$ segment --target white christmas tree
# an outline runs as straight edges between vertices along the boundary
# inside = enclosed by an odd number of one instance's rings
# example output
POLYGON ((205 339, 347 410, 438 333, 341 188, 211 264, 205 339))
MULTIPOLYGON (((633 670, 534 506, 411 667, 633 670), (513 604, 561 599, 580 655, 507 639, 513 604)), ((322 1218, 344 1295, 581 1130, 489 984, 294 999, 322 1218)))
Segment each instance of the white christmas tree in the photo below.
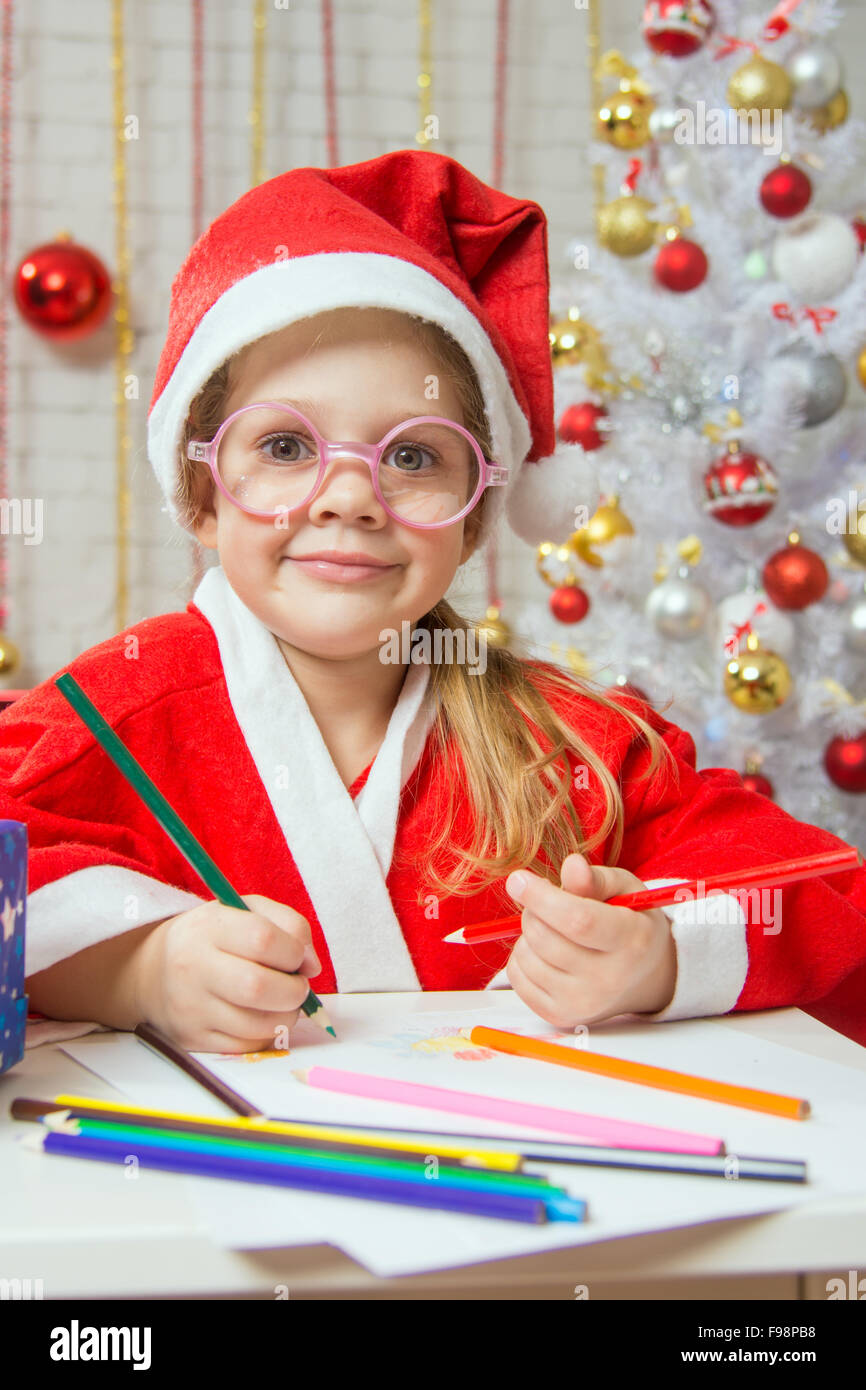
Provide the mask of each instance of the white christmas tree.
POLYGON ((559 434, 589 451, 607 502, 567 546, 543 546, 538 567, 550 588, 512 617, 530 652, 611 683, 630 683, 694 736, 700 766, 728 766, 748 775, 792 814, 855 842, 866 839, 866 260, 862 252, 866 126, 848 117, 843 68, 844 18, 834 0, 745 5, 727 0, 655 0, 635 27, 635 52, 603 55, 596 147, 606 167, 597 246, 569 245, 562 275, 553 270, 551 304, 559 434))

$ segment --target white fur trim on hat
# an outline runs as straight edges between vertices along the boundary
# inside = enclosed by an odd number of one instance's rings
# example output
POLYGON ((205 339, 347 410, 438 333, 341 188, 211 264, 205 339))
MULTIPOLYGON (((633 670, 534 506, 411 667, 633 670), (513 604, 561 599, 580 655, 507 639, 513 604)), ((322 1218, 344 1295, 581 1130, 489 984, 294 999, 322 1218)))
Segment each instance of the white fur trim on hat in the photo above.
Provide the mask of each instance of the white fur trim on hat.
POLYGON ((389 308, 433 321, 443 327, 462 345, 477 373, 490 426, 493 458, 511 470, 507 486, 491 490, 500 494, 513 488, 532 442, 530 428, 511 387, 503 364, 481 323, 459 299, 431 274, 408 261, 375 253, 320 253, 273 262, 235 282, 202 317, 151 412, 148 424, 148 455, 164 493, 172 519, 179 520, 172 498, 178 473, 181 436, 191 401, 216 369, 235 352, 263 336, 305 318, 332 309, 351 306, 389 308))
POLYGON ((556 448, 554 454, 536 462, 524 463, 514 484, 507 489, 506 512, 510 528, 528 544, 537 545, 543 541, 562 542, 583 526, 599 505, 600 493, 595 471, 587 454, 580 445, 563 443, 556 448), (578 506, 587 509, 582 517, 577 511, 578 506))

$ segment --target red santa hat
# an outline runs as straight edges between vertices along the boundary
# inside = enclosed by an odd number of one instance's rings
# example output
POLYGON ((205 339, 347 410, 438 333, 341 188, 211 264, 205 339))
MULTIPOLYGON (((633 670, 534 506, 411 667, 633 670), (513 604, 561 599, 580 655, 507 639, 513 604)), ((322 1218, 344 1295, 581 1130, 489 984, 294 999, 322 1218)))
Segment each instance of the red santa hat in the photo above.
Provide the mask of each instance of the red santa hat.
POLYGON ((507 485, 489 489, 481 540, 487 539, 504 506, 510 527, 529 544, 564 540, 576 529, 575 508, 584 504, 592 514, 600 498, 593 469, 580 446, 557 443, 549 331, 549 277, 546 216, 537 202, 510 196, 483 183, 452 157, 429 151, 403 149, 346 167, 292 169, 251 189, 219 216, 193 246, 172 285, 167 339, 158 366, 148 417, 148 454, 175 522, 180 520, 173 497, 181 465, 181 437, 192 400, 211 375, 229 356, 258 338, 323 311, 349 306, 390 308, 437 323, 462 345, 477 374, 489 423, 494 460, 510 470, 507 485))

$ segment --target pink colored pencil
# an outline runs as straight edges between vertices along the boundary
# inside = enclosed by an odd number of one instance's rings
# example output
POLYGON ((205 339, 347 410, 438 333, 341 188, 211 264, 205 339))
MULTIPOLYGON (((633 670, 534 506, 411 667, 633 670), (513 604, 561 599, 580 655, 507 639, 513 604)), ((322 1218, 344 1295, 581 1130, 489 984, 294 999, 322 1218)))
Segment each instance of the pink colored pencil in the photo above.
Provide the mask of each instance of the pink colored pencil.
POLYGON ((558 1108, 318 1066, 293 1071, 297 1079, 324 1090, 371 1099, 389 1101, 572 1135, 587 1144, 629 1149, 647 1149, 659 1152, 717 1155, 726 1152, 723 1140, 714 1137, 585 1114, 558 1108))

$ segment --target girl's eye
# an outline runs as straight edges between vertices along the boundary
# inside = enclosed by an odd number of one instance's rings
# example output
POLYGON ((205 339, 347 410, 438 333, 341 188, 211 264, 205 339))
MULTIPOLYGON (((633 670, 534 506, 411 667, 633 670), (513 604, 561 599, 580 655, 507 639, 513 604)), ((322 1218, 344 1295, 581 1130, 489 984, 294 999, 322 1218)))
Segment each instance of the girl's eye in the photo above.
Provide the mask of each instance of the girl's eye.
POLYGON ((280 463, 291 463, 304 461, 314 456, 313 451, 300 435, 280 433, 268 437, 262 440, 257 447, 262 451, 269 462, 280 463))
POLYGON ((436 463, 436 456, 431 450, 406 442, 394 444, 386 453, 383 460, 390 465, 404 472, 419 472, 423 467, 436 463))

